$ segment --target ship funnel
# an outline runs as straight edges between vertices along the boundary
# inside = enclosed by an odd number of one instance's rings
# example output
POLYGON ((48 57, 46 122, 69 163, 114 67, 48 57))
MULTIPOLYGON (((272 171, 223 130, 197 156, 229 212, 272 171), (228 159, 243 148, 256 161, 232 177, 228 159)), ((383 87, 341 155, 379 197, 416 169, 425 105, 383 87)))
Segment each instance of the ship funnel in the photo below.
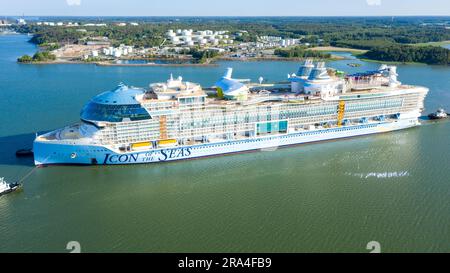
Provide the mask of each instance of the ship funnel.
POLYGON ((325 80, 330 78, 324 62, 318 62, 315 68, 313 68, 308 78, 308 80, 325 80))
POLYGON ((395 66, 390 66, 388 67, 389 71, 389 86, 392 87, 396 87, 400 85, 401 85, 401 83, 397 78, 398 76, 397 71, 397 67, 395 66))
POLYGON ((385 64, 382 64, 379 69, 381 71, 387 70, 388 68, 389 67, 385 64))
POLYGON ((311 73, 314 67, 314 64, 312 59, 306 59, 305 61, 300 67, 297 73, 297 76, 302 77, 308 78, 311 73))
POLYGON ((325 63, 323 62, 318 62, 317 64, 317 68, 320 69, 326 68, 325 67, 325 63))
POLYGON ((227 68, 226 72, 223 77, 229 79, 231 79, 233 71, 233 68, 227 68))

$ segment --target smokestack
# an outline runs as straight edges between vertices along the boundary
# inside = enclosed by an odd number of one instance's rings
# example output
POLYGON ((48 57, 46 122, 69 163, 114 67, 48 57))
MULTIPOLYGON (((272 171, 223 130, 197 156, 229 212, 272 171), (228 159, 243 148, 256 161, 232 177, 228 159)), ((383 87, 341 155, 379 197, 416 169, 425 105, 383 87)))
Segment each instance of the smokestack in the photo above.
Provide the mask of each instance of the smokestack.
POLYGON ((227 68, 227 70, 224 76, 224 78, 231 79, 233 71, 233 68, 227 68))

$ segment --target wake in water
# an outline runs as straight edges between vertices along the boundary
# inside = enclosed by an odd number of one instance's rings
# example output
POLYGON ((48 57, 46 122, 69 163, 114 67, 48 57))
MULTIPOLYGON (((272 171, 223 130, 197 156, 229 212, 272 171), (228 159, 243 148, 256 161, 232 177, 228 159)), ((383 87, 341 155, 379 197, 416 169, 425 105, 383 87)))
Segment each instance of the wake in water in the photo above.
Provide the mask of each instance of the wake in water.
POLYGON ((346 172, 345 174, 349 176, 360 177, 358 178, 365 179, 373 178, 384 179, 394 178, 405 177, 409 177, 410 175, 411 174, 407 171, 403 171, 399 172, 382 172, 360 173, 356 173, 346 172))

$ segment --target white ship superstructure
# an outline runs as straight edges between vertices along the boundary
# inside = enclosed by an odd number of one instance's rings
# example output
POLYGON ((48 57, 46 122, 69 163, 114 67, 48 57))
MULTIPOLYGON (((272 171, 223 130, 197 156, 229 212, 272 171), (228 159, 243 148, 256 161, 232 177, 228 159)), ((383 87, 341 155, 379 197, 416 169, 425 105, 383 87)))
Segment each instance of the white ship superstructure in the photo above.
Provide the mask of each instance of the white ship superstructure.
POLYGON ((287 91, 279 90, 262 90, 232 78, 231 68, 216 84, 216 93, 208 95, 199 85, 171 76, 167 82, 151 84, 148 89, 129 87, 121 84, 114 90, 103 93, 93 98, 82 110, 81 123, 63 128, 37 137, 34 144, 35 164, 124 164, 169 161, 282 146, 398 130, 419 125, 418 121, 428 89, 423 87, 404 85, 398 81, 396 67, 384 65, 377 71, 340 76, 320 63, 307 62, 299 70, 298 75, 290 75, 291 88, 287 91))

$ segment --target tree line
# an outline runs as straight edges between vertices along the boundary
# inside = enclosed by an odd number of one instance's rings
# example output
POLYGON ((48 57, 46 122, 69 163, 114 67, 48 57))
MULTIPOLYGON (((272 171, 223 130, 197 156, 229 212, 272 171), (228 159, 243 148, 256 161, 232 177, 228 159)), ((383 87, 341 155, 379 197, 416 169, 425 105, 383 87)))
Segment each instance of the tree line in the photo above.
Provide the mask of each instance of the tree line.
POLYGON ((429 64, 450 65, 450 50, 444 48, 433 46, 418 46, 396 45, 392 45, 385 47, 376 47, 370 50, 362 56, 370 59, 383 61, 406 62, 417 62, 429 64))
POLYGON ((54 61, 56 58, 56 56, 47 51, 42 51, 44 52, 39 52, 35 53, 32 57, 28 55, 24 55, 20 57, 19 57, 17 61, 21 63, 43 62, 48 61, 54 61))

